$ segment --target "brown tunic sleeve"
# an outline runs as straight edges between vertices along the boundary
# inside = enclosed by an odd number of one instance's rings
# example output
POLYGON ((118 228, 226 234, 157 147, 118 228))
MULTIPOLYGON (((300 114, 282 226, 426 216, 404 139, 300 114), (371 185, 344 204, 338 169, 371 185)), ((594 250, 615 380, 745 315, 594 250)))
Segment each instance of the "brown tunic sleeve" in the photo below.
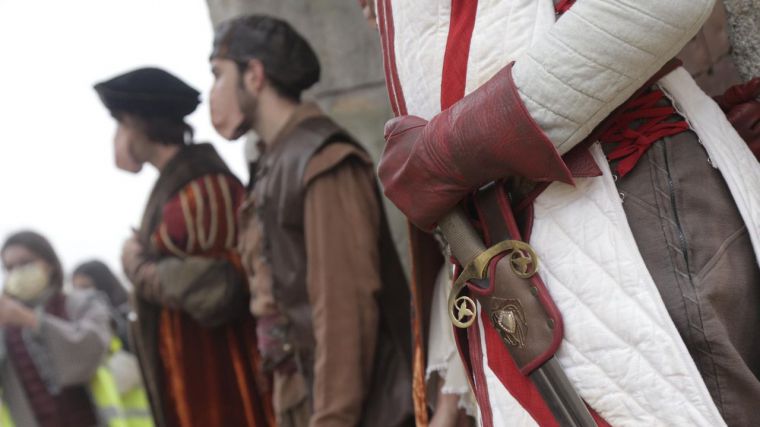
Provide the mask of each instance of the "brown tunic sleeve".
POLYGON ((307 287, 312 307, 316 345, 314 391, 314 412, 310 423, 310 427, 339 426, 353 426, 358 424, 371 375, 377 331, 378 311, 374 295, 381 287, 378 247, 380 216, 371 162, 365 154, 349 144, 333 144, 315 156, 308 165, 305 180, 308 186, 305 201, 305 229, 307 261, 307 287))

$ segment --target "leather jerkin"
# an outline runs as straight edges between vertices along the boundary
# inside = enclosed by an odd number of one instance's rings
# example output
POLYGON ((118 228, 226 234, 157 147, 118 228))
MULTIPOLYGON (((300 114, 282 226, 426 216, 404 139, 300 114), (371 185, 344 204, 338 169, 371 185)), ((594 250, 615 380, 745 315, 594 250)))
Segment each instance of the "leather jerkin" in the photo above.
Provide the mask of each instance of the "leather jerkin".
MULTIPOLYGON (((273 273, 273 295, 285 319, 278 331, 311 391, 314 381, 315 340, 310 301, 306 285, 307 261, 304 228, 304 205, 306 189, 303 178, 308 163, 316 153, 333 143, 349 143, 360 147, 348 134, 327 117, 319 116, 304 120, 260 158, 253 190, 256 211, 264 229, 264 251, 273 273)), ((409 293, 383 212, 379 245, 381 266, 380 271, 383 287, 376 297, 380 318, 372 377, 359 424, 366 427, 404 425, 411 416, 412 404, 409 387, 397 387, 410 382, 411 339, 409 335, 410 314, 408 305, 398 301, 409 301, 409 293)))

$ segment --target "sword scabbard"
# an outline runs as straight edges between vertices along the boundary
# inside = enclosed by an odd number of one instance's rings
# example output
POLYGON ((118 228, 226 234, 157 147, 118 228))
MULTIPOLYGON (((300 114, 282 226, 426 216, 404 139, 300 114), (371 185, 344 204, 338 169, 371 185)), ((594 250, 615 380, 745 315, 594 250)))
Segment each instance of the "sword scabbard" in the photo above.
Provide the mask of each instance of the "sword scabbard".
POLYGON ((506 191, 502 183, 496 183, 479 192, 474 198, 473 203, 483 236, 479 235, 463 207, 458 207, 439 222, 439 228, 448 242, 452 255, 462 264, 462 271, 455 281, 448 300, 449 315, 454 325, 460 328, 468 328, 476 321, 478 311, 475 301, 477 301, 522 373, 530 377, 562 426, 595 426, 594 420, 553 356, 561 343, 563 329, 562 318, 538 273, 538 257, 530 245, 522 240, 506 191))

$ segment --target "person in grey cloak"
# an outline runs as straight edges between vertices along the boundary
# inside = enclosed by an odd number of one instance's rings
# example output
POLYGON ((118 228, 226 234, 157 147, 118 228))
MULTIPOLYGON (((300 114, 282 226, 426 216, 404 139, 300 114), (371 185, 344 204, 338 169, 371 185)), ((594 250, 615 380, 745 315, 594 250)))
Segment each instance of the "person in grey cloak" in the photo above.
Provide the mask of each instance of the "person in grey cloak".
POLYGON ((75 268, 71 276, 71 283, 74 288, 80 290, 92 290, 101 293, 106 299, 111 319, 112 330, 126 351, 131 351, 131 344, 129 336, 129 319, 133 312, 129 299, 129 294, 117 277, 105 263, 99 260, 91 260, 80 264, 75 268))
POLYGON ((86 427, 99 425, 97 410, 86 387, 106 353, 110 339, 109 313, 106 305, 98 294, 92 291, 76 291, 63 295, 63 273, 60 261, 48 240, 40 234, 30 231, 23 231, 10 235, 0 249, 0 256, 6 276, 0 301, 0 382, 3 403, 8 407, 13 425, 27 427, 86 427))

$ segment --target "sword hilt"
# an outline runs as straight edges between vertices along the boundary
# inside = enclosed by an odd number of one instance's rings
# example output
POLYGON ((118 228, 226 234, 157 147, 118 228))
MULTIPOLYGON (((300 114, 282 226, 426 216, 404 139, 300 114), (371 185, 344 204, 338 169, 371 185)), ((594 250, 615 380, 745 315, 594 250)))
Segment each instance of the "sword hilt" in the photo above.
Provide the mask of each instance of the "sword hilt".
POLYGON ((462 207, 457 206, 439 221, 438 225, 449 245, 453 256, 458 260, 461 265, 467 265, 476 257, 486 249, 482 241, 473 228, 462 207))

